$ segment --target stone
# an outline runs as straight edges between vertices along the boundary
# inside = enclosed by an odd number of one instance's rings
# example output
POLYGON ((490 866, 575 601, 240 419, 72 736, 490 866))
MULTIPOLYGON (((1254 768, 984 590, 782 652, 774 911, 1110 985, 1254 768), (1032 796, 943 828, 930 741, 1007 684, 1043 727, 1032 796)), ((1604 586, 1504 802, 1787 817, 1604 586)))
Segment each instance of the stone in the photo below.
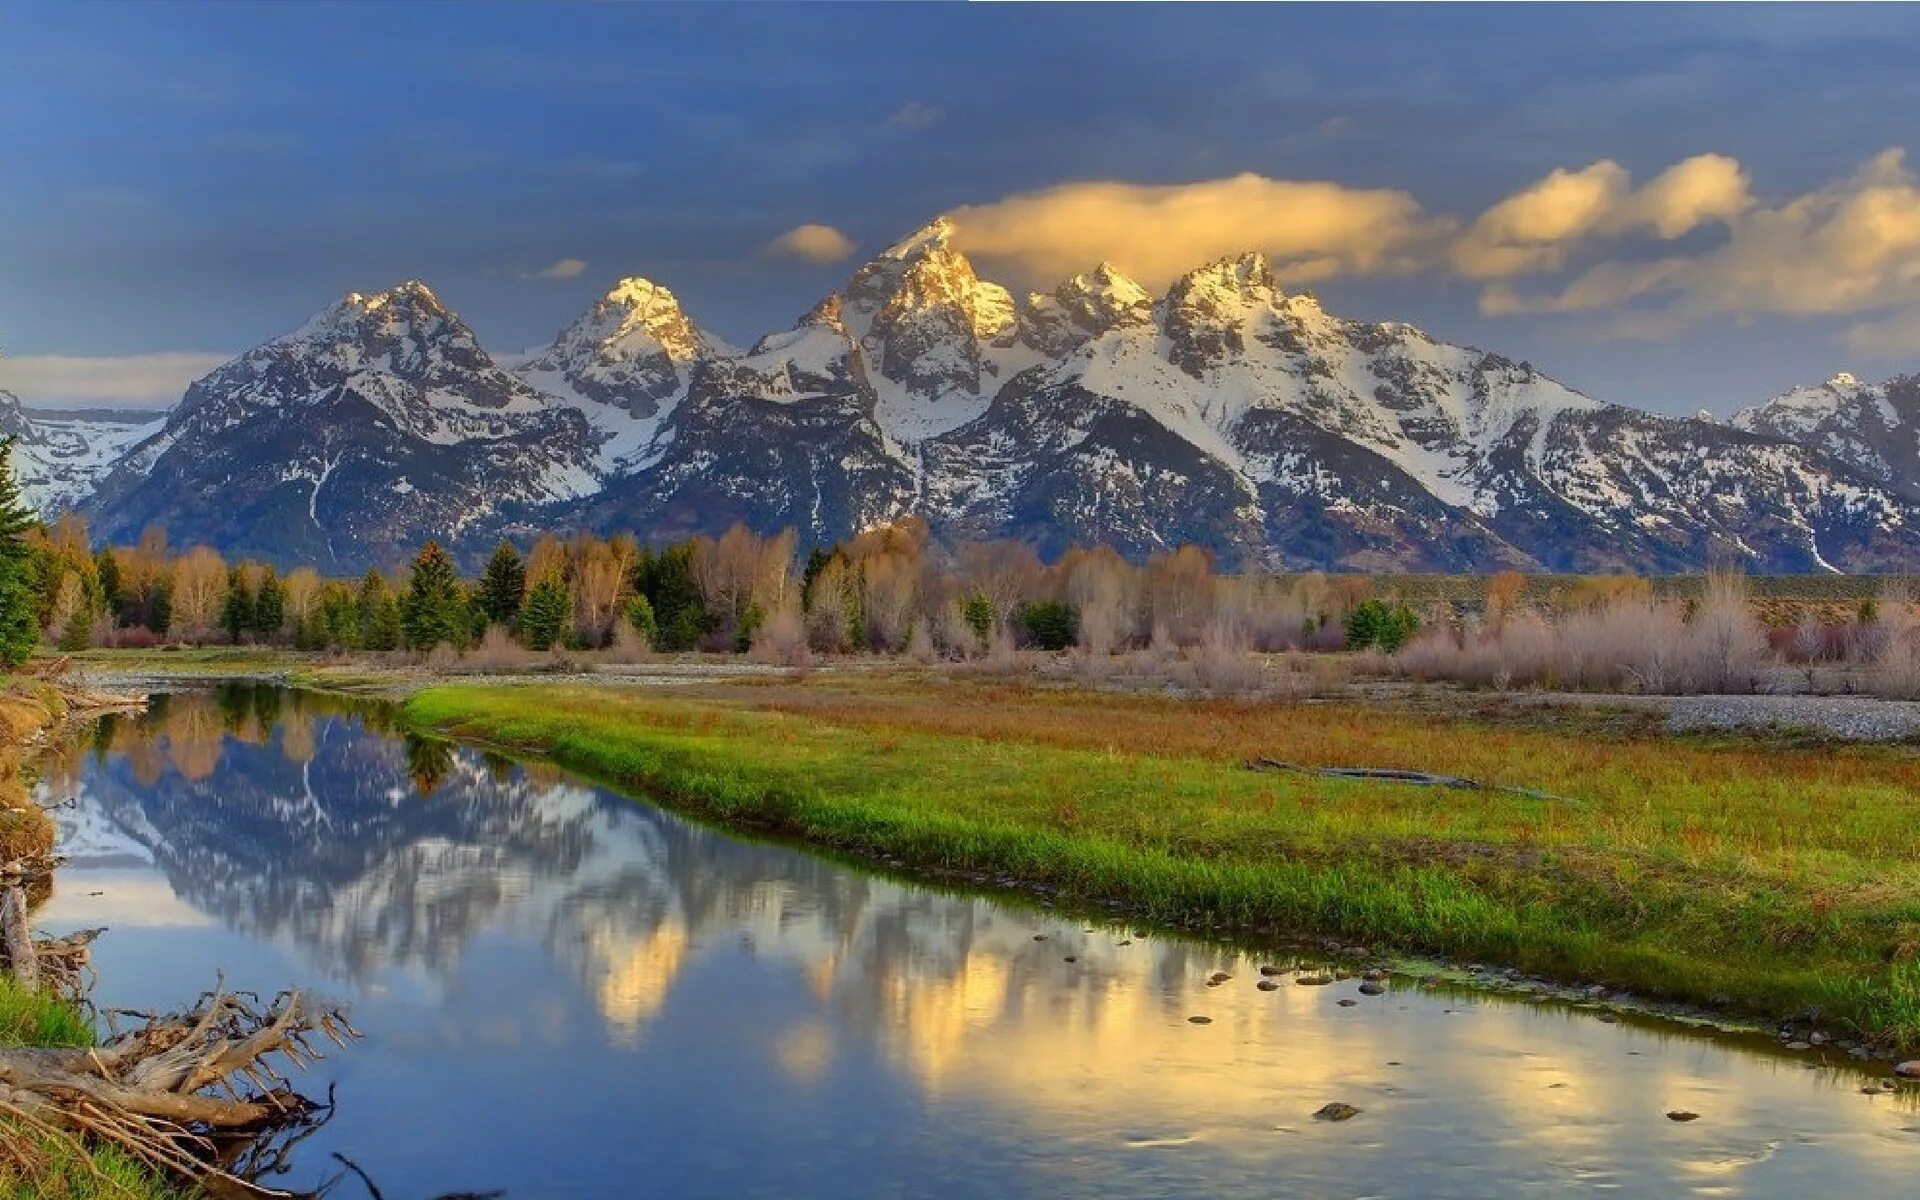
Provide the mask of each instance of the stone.
POLYGON ((1332 1122, 1340 1122, 1349 1120, 1359 1115, 1363 1111, 1352 1105, 1341 1102, 1330 1102, 1322 1107, 1313 1114, 1315 1119, 1332 1122))
POLYGON ((1894 1074, 1903 1079, 1920 1079, 1920 1060, 1911 1060, 1898 1064, 1894 1069, 1894 1074))
POLYGON ((1303 986, 1326 986, 1334 982, 1333 978, 1326 974, 1312 974, 1298 976, 1296 983, 1303 986))
POLYGON ((1259 967, 1259 973, 1264 976, 1276 976, 1284 973, 1284 969, 1276 965, 1263 965, 1259 967))
POLYGON ((1278 982, 1270 978, 1262 978, 1256 985, 1259 990, 1266 991, 1272 991, 1277 990, 1280 986, 1278 982))
POLYGON ((1699 1114, 1688 1110, 1677 1109, 1669 1111, 1666 1115, 1669 1120, 1683 1123, 1699 1119, 1699 1114))
POLYGON ((1361 995, 1375 996, 1384 994, 1387 990, 1384 984, 1378 982, 1368 981, 1360 984, 1358 990, 1361 995))
POLYGON ((1337 1005, 1343 1007, 1352 1007, 1357 1006, 1358 1001, 1347 997, 1343 997, 1336 1001, 1337 1005))
POLYGON ((1212 1024, 1212 1018, 1202 1015, 1195 1015, 1188 1018, 1189 1023, 1200 1025, 1212 1024))

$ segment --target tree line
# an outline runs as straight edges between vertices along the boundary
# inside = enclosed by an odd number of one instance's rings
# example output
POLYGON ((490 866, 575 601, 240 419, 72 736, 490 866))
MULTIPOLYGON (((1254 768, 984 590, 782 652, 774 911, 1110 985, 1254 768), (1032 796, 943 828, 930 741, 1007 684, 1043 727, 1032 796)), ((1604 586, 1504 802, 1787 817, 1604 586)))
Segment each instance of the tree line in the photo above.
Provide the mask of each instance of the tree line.
POLYGON ((655 547, 628 536, 540 536, 524 548, 503 540, 477 576, 464 578, 444 546, 428 541, 402 573, 371 570, 356 579, 328 578, 311 565, 284 572, 257 561, 231 562, 204 544, 175 549, 163 528, 151 527, 131 546, 95 546, 77 515, 42 525, 22 506, 10 470, 0 469, 0 607, 8 663, 42 643, 56 648, 231 643, 346 651, 467 650, 484 644, 530 650, 754 651, 787 662, 806 655, 866 652, 962 658, 1022 647, 1107 653, 1156 644, 1186 646, 1209 642, 1260 649, 1398 646, 1419 624, 1409 610, 1373 599, 1366 579, 1314 575, 1292 580, 1219 574, 1205 550, 1174 548, 1135 565, 1107 548, 1073 549, 1049 565, 1024 543, 999 539, 947 548, 931 538, 926 522, 911 516, 800 556, 793 531, 761 536, 744 527, 655 547))

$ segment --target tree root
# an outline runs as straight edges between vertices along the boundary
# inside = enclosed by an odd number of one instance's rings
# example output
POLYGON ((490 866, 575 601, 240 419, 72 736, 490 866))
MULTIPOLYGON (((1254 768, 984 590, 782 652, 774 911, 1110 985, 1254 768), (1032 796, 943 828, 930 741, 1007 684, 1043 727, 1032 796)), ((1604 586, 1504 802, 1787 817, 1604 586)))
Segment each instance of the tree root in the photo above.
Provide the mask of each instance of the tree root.
POLYGON ((0 1051, 0 1110, 17 1128, 0 1132, 0 1149, 30 1170, 34 1160, 26 1141, 63 1137, 114 1145, 158 1173, 199 1184, 217 1195, 288 1196, 250 1181, 259 1170, 241 1165, 260 1138, 308 1125, 328 1107, 301 1097, 281 1070, 288 1064, 302 1069, 321 1057, 321 1040, 343 1047, 358 1035, 335 1007, 316 1004, 298 992, 284 992, 264 1006, 253 996, 216 987, 183 1013, 164 1015, 106 1012, 112 1034, 101 1046, 86 1048, 28 1048, 0 1051), (122 1032, 117 1017, 140 1016, 142 1022, 122 1032))

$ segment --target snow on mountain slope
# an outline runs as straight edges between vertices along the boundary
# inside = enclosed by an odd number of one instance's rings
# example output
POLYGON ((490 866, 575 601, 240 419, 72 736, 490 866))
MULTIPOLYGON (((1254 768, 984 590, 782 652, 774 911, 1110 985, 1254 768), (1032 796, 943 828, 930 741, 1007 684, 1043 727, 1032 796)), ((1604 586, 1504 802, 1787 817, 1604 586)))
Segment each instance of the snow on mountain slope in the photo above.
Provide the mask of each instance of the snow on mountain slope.
POLYGON ((1878 482, 1920 495, 1920 376, 1905 376, 1870 385, 1847 373, 1839 373, 1819 385, 1800 387, 1736 414, 1729 423, 1745 431, 1784 439, 1819 449, 1878 482))
POLYGON ((542 393, 579 410, 601 435, 599 462, 605 472, 627 471, 649 460, 659 428, 686 394, 693 372, 704 362, 736 353, 726 343, 691 322, 670 290, 644 278, 622 279, 544 351, 515 368, 515 373, 542 393))
MULTIPOLYGON (((501 533, 582 527, 662 538, 723 529, 735 520, 825 543, 911 512, 950 537, 1016 536, 1048 549, 1101 540, 1135 554, 1197 541, 1235 564, 1362 569, 1680 570, 1731 556, 1758 570, 1867 570, 1920 564, 1920 380, 1868 386, 1846 377, 1781 397, 1727 422, 1659 416, 1594 399, 1501 355, 1441 342, 1406 324, 1346 320, 1279 286, 1264 256, 1245 254, 1196 267, 1156 297, 1107 263, 1022 299, 977 275, 942 218, 882 251, 797 322, 739 352, 700 328, 662 285, 624 279, 537 355, 508 372, 487 356, 470 330, 419 282, 344 301, 196 383, 173 414, 107 471, 88 506, 110 537, 133 537, 148 520, 233 551, 348 566, 398 560, 425 536, 452 537, 475 558, 501 533)), ((117 447, 84 439, 70 459, 106 463, 117 447)))
POLYGON ((165 419, 162 415, 83 413, 68 414, 55 411, 28 412, 15 395, 0 390, 0 437, 14 437, 13 464, 25 501, 44 517, 51 519, 85 500, 128 448, 156 432, 165 419))
POLYGON ((487 524, 502 506, 576 499, 596 491, 602 478, 594 433, 580 412, 555 403, 492 361, 467 326, 421 283, 410 282, 371 296, 352 294, 289 334, 242 355, 191 386, 162 429, 137 447, 109 474, 87 506, 105 536, 131 540, 147 523, 163 523, 181 540, 208 540, 229 549, 280 561, 312 561, 345 567, 401 560, 427 537, 454 538, 487 524))

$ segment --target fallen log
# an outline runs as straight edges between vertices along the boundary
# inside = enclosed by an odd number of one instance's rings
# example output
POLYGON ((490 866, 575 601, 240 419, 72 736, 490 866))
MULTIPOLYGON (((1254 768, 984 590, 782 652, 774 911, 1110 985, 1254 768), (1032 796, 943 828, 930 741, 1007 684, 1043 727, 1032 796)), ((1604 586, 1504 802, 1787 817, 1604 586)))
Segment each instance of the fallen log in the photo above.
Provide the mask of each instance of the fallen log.
POLYGON ((1268 757, 1257 757, 1246 762, 1247 769, 1265 771, 1284 771, 1332 778, 1372 780, 1450 789, 1488 791, 1557 803, 1583 805, 1585 800, 1525 788, 1479 782, 1469 778, 1399 769, 1364 767, 1315 767, 1268 757))
MULTIPOLYGON (((0 1051, 0 1113, 33 1134, 84 1139, 115 1145, 157 1172, 229 1194, 286 1195, 257 1185, 227 1169, 233 1158, 226 1143, 234 1135, 266 1135, 307 1122, 325 1108, 298 1094, 283 1071, 288 1064, 302 1069, 322 1056, 321 1041, 343 1046, 358 1035, 337 1008, 315 1003, 299 992, 284 992, 264 1006, 253 997, 217 986, 187 1011, 168 1015, 107 1013, 112 1034, 100 1046, 80 1048, 24 1048, 0 1051), (141 1016, 140 1023, 122 1032, 116 1023, 123 1016, 141 1016)), ((11 1132, 0 1145, 32 1171, 31 1141, 11 1132)))

